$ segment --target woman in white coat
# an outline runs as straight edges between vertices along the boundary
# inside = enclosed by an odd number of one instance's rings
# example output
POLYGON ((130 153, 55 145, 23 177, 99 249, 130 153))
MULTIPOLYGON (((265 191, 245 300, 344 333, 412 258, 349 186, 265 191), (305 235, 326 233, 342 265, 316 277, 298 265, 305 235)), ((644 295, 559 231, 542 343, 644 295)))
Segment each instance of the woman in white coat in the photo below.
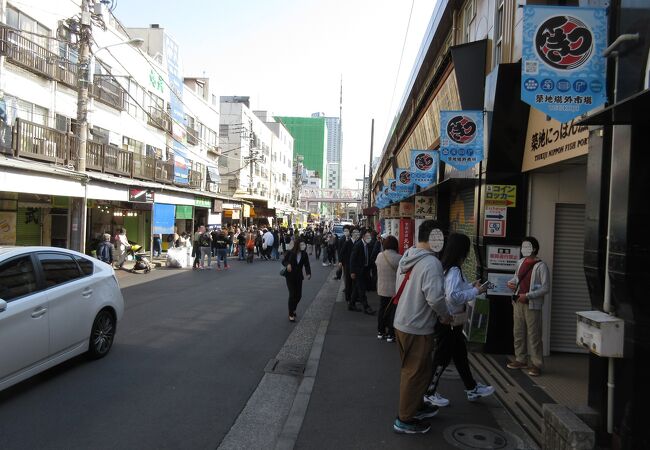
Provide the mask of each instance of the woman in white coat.
POLYGON ((391 305, 391 301, 396 292, 396 275, 401 255, 397 252, 399 243, 396 238, 390 235, 382 235, 382 241, 383 251, 379 253, 375 261, 377 268, 377 292, 380 298, 380 308, 378 314, 378 325, 377 338, 381 340, 385 338, 387 342, 395 342, 395 333, 393 325, 395 307, 391 305))

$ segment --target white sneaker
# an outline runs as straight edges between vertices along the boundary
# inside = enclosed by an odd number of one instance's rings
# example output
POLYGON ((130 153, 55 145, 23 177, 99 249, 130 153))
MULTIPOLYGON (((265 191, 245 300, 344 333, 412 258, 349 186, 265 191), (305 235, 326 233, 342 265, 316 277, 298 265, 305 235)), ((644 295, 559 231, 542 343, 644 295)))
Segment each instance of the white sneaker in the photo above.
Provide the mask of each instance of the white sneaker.
POLYGON ((326 263, 322 263, 323 268, 324 267, 328 266, 328 264, 326 263))
POLYGON ((449 405, 450 401, 439 394, 437 393, 432 394, 434 395, 425 395, 424 398, 424 402, 433 405, 440 407, 445 407, 449 405))
POLYGON ((475 401, 480 398, 489 396, 493 394, 495 390, 494 387, 477 382, 475 389, 465 391, 467 396, 468 401, 475 401))

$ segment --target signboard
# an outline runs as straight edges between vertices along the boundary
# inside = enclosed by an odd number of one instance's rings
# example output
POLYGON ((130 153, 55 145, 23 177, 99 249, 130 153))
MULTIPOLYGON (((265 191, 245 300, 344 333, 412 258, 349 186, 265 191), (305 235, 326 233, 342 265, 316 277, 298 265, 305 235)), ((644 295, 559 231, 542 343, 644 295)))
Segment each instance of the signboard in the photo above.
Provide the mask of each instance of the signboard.
POLYGON ((519 259, 520 253, 520 247, 516 246, 510 246, 488 245, 487 248, 487 265, 488 269, 493 269, 506 270, 514 272, 516 264, 519 259))
POLYGON ((454 167, 459 170, 467 170, 483 160, 484 154, 483 111, 440 111, 441 134, 440 143, 440 160, 454 167))
POLYGON ((414 228, 414 221, 411 219, 399 219, 399 234, 398 238, 399 244, 399 253, 402 254, 409 248, 413 246, 414 236, 415 231, 414 228))
POLYGON ((606 103, 606 58, 602 56, 607 44, 607 14, 605 8, 569 7, 524 6, 522 54, 521 100, 560 122, 567 122, 606 103))
POLYGON ((439 156, 438 152, 431 150, 416 150, 411 150, 410 163, 411 177, 414 184, 423 188, 425 188, 437 182, 438 166, 438 160, 439 156))
POLYGON ((172 147, 174 155, 174 182, 184 184, 188 184, 189 180, 188 176, 189 172, 186 149, 182 143, 185 134, 182 130, 182 125, 185 121, 184 107, 182 102, 183 90, 183 85, 182 71, 180 66, 179 51, 178 45, 168 34, 164 34, 165 55, 167 64, 167 70, 169 85, 171 88, 169 104, 170 108, 172 123, 172 134, 174 138, 172 142, 172 147))
POLYGON ((0 245, 16 245, 16 232, 17 212, 12 212, 0 211, 0 245))
MULTIPOLYGON (((218 199, 214 199, 212 203, 212 212, 215 213, 219 213, 223 212, 224 207, 223 206, 223 201, 218 199)), ((239 218, 239 217, 240 216, 236 217, 239 218)))
POLYGON ((399 216, 402 217, 413 217, 414 215, 415 206, 413 202, 411 201, 403 201, 399 203, 399 216))
POLYGON ((212 203, 211 199, 202 197, 195 197, 194 200, 194 206, 205 208, 210 208, 212 207, 212 203))
POLYGON ((394 202, 398 201, 402 198, 400 194, 397 190, 397 183, 396 179, 389 179, 388 188, 388 190, 386 194, 388 199, 394 202))
POLYGON ((506 237, 507 206, 492 206, 486 205, 485 209, 484 226, 484 237, 506 237))
POLYGON ((251 211, 250 210, 250 205, 246 204, 244 204, 243 207, 243 218, 249 218, 250 216, 251 211))
POLYGON ((397 238, 399 244, 400 228, 400 219, 396 218, 392 218, 394 219, 390 219, 391 225, 391 234, 397 238))
POLYGON ((489 300, 484 295, 475 298, 475 300, 467 303, 467 307, 468 319, 463 328, 468 341, 480 343, 486 343, 487 331, 490 307, 489 306, 489 300))
POLYGON ((399 216, 399 204, 392 204, 390 208, 390 217, 394 218, 398 218, 399 216))
POLYGON ((522 172, 528 171, 583 155, 588 154, 589 133, 588 126, 575 126, 573 120, 567 123, 561 123, 551 118, 531 107, 529 116, 522 167, 522 172))
POLYGON ((153 225, 153 234, 173 234, 175 231, 174 227, 175 223, 175 212, 176 206, 169 204, 154 203, 152 217, 153 225))
POLYGON ((488 273, 488 281, 494 285, 494 289, 488 289, 487 294, 494 296, 512 296, 513 292, 510 288, 507 287, 507 282, 513 278, 514 274, 500 273, 488 273))
POLYGON ((419 218, 427 218, 434 219, 436 216, 436 198, 429 196, 415 196, 415 206, 414 217, 419 218))
POLYGON ((516 185, 498 185, 488 184, 486 186, 485 205, 516 207, 516 191, 517 193, 516 185))
POLYGON ((129 189, 128 193, 130 202, 145 203, 154 203, 154 192, 149 189, 129 189))

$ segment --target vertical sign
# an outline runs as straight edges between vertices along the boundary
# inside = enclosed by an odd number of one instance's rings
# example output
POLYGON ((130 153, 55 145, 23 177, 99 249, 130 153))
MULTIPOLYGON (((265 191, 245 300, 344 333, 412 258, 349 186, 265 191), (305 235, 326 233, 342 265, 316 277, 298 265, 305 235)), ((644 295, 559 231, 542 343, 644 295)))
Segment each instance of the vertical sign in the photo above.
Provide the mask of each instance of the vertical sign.
POLYGON ((411 219, 400 219, 399 224, 399 234, 398 238, 399 242, 399 253, 402 254, 409 248, 413 245, 414 237, 414 221, 411 219))
POLYGON ((483 111, 440 111, 440 117, 441 131, 440 160, 450 165, 459 170, 467 170, 484 159, 483 111))
POLYGON ((170 104, 172 123, 172 134, 173 138, 172 147, 174 154, 174 181, 177 183, 187 184, 189 181, 188 176, 189 172, 188 163, 188 158, 185 147, 181 143, 185 137, 182 126, 185 120, 183 104, 181 100, 183 95, 183 86, 182 73, 180 68, 179 51, 178 45, 169 35, 165 34, 164 37, 168 78, 171 89, 170 96, 170 104))
POLYGON ((506 237, 507 206, 493 206, 485 205, 484 230, 484 237, 506 237))
POLYGON ((564 123, 606 103, 606 60, 602 55, 607 45, 607 14, 605 8, 524 6, 521 99, 552 118, 564 123))
POLYGON ((406 198, 414 193, 414 186, 413 182, 411 178, 411 171, 407 168, 396 168, 396 190, 400 195, 400 200, 406 198))
POLYGON ((417 150, 413 149, 411 152, 410 166, 412 183, 424 189, 437 181, 438 163, 438 152, 430 150, 417 150))

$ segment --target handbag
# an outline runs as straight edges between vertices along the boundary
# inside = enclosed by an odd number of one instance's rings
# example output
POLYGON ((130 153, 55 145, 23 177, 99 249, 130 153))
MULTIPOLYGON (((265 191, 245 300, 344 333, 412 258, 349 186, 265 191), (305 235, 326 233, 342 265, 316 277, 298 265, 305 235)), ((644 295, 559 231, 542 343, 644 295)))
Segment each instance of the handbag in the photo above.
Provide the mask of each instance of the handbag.
POLYGON ((286 277, 288 272, 286 267, 282 267, 282 269, 280 271, 280 276, 286 277))
POLYGON ((466 305, 461 313, 453 314, 453 319, 450 325, 453 327, 458 326, 462 326, 467 322, 468 318, 468 313, 466 305))

